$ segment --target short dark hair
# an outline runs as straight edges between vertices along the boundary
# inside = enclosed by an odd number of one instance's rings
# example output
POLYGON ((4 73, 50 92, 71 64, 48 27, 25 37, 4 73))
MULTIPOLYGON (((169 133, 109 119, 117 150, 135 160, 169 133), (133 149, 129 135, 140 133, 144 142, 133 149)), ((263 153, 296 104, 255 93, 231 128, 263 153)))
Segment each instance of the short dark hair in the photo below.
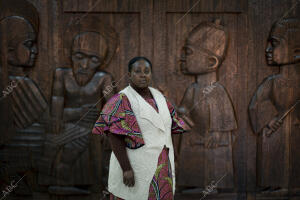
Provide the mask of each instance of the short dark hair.
POLYGON ((136 62, 140 60, 143 60, 147 62, 147 64, 148 62, 151 68, 151 72, 152 70, 152 64, 150 60, 145 57, 137 56, 139 57, 135 57, 130 60, 128 64, 128 72, 131 72, 132 68, 132 65, 136 62))

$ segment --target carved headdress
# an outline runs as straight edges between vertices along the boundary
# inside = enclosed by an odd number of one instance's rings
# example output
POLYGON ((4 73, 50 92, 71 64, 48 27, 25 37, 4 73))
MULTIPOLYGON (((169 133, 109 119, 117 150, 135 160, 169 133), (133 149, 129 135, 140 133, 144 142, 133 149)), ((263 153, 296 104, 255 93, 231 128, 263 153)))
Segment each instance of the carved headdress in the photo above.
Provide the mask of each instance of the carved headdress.
POLYGON ((91 51, 100 51, 105 49, 107 51, 104 59, 104 63, 100 67, 101 70, 107 67, 115 53, 118 45, 118 36, 114 29, 110 26, 105 23, 94 16, 85 16, 81 18, 79 17, 77 21, 75 20, 70 22, 66 32, 64 35, 64 52, 65 58, 70 58, 70 54, 72 47, 79 48, 87 44, 91 51), (80 43, 78 42, 78 38, 80 38, 80 43))
POLYGON ((11 16, 17 16, 26 19, 33 27, 36 33, 37 31, 38 33, 39 23, 39 15, 35 7, 30 3, 25 0, 11 0, 9 1, 0 1, 0 21, 1 21, 5 18, 11 16))
POLYGON ((224 26, 221 25, 221 21, 220 19, 216 19, 214 23, 210 22, 205 22, 201 23, 197 26, 190 32, 186 41, 187 44, 198 44, 197 46, 217 57, 222 61, 224 59, 228 44, 228 35, 227 31, 224 26))

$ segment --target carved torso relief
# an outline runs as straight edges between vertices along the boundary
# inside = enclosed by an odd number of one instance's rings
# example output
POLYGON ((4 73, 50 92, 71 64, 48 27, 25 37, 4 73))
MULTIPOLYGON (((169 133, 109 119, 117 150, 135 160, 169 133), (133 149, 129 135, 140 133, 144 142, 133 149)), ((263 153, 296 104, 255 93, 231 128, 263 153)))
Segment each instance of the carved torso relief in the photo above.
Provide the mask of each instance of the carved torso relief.
POLYGON ((182 51, 181 62, 181 71, 185 74, 195 76, 196 82, 191 85, 185 92, 179 108, 179 111, 183 114, 183 118, 188 118, 192 123, 192 132, 184 137, 182 139, 179 168, 179 179, 178 184, 182 186, 196 186, 204 188, 213 180, 217 180, 226 174, 223 181, 218 186, 218 188, 234 188, 233 170, 232 147, 234 140, 231 132, 237 128, 237 124, 230 96, 224 87, 218 81, 217 71, 225 57, 228 41, 228 37, 226 29, 220 24, 220 20, 216 20, 215 23, 205 22, 198 25, 190 32, 182 51))

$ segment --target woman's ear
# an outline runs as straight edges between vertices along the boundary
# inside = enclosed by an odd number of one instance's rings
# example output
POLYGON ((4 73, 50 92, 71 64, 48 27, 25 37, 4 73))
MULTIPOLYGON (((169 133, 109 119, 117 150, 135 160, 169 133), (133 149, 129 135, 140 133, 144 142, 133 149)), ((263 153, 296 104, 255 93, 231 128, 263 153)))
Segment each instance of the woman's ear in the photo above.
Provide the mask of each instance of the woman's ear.
POLYGON ((128 72, 127 74, 129 79, 131 79, 131 72, 128 72))
POLYGON ((210 68, 217 68, 219 65, 219 58, 215 57, 217 56, 212 55, 208 57, 208 64, 210 68))

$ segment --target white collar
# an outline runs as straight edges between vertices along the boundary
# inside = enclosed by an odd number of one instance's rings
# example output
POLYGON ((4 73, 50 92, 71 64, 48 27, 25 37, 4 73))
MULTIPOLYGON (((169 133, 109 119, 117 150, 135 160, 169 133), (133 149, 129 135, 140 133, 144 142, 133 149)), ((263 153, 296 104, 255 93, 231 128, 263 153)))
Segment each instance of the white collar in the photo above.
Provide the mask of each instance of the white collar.
MULTIPOLYGON (((165 101, 163 95, 158 94, 158 91, 150 86, 148 87, 153 97, 156 102, 158 109, 159 112, 156 111, 141 95, 133 89, 129 83, 128 88, 130 93, 133 94, 133 95, 136 100, 138 104, 138 112, 134 114, 140 115, 138 116, 140 117, 149 120, 153 125, 162 130, 165 131, 165 128, 163 118, 163 114, 165 114, 166 113, 162 113, 163 107, 162 101, 165 101)), ((168 115, 170 115, 169 113, 168 111, 168 115)))

